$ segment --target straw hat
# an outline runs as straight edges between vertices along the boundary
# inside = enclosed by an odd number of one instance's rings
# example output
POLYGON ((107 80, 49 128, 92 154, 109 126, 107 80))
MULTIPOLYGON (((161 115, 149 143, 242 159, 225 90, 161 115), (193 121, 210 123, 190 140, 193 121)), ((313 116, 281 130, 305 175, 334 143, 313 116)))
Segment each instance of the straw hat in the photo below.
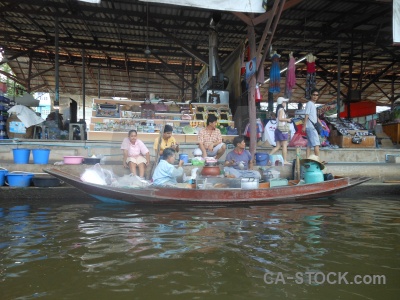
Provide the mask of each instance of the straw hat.
POLYGON ((313 161, 319 163, 321 171, 322 170, 326 167, 325 166, 320 160, 319 157, 313 154, 311 154, 308 158, 304 159, 301 160, 301 165, 302 165, 307 162, 313 161))

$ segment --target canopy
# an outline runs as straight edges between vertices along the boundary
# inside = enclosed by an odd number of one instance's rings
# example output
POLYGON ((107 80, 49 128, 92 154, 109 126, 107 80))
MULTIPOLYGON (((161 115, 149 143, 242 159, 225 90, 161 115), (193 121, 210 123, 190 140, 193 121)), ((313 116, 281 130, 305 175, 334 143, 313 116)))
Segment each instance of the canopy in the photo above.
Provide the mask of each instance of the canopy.
POLYGON ((19 96, 15 97, 15 103, 18 104, 32 107, 36 107, 40 105, 39 104, 40 101, 34 98, 31 94, 27 93, 25 93, 21 96, 19 96))

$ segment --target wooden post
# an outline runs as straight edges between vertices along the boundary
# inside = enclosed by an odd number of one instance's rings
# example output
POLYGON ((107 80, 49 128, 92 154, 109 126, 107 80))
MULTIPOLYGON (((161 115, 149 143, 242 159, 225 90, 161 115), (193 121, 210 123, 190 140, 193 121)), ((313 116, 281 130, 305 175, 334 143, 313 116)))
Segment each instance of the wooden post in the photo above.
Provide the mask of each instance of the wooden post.
POLYGON ((301 170, 300 165, 300 159, 301 149, 300 147, 296 147, 296 157, 295 172, 295 176, 296 178, 295 179, 299 180, 301 179, 300 168, 301 170))
POLYGON ((157 148, 155 155, 155 160, 150 171, 150 177, 149 179, 151 180, 154 173, 155 169, 158 164, 159 158, 160 156, 159 151, 160 153, 160 148, 163 136, 165 124, 165 119, 162 125, 162 129, 161 127, 160 131, 157 148))
MULTIPOLYGON (((256 77, 256 73, 249 78, 248 99, 249 120, 250 126, 249 124, 250 134, 250 145, 249 150, 253 158, 256 152, 257 140, 257 129, 255 97, 256 77)), ((250 59, 256 57, 256 48, 255 31, 254 26, 247 25, 248 36, 250 51, 250 59)))

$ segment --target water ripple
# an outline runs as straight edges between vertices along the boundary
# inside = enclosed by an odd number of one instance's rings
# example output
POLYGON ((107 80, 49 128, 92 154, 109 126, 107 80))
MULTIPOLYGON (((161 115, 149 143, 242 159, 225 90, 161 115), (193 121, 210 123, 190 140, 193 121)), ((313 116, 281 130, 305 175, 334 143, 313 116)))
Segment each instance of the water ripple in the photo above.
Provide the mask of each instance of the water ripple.
POLYGON ((354 299, 358 298, 389 299, 400 291, 395 283, 400 275, 399 249, 400 227, 400 204, 395 201, 383 201, 338 199, 334 202, 323 202, 315 204, 286 204, 271 206, 200 208, 148 208, 101 206, 85 204, 65 204, 58 206, 51 203, 39 206, 21 205, 0 208, 0 262, 1 266, 0 284, 5 286, 3 299, 60 298, 66 299, 87 298, 108 299, 114 294, 124 298, 133 292, 136 299, 150 299, 155 298, 174 299, 178 297, 197 299, 253 299, 257 298, 290 299, 321 299, 325 296, 335 299, 354 299), (292 277, 299 272, 349 272, 353 274, 383 274, 391 279, 386 286, 350 285, 342 286, 322 284, 314 281, 296 285, 292 280, 284 284, 266 284, 265 274, 280 274, 285 277, 292 277), (324 289, 317 292, 316 285, 324 289))

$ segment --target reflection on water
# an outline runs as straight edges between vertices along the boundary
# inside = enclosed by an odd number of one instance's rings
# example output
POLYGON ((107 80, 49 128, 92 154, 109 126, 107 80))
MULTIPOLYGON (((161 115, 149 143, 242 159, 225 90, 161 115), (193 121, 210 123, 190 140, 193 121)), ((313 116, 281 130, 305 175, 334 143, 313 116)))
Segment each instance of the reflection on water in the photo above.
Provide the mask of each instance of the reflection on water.
POLYGON ((0 202, 0 250, 1 258, 0 287, 1 299, 126 299, 264 299, 397 299, 399 294, 400 264, 399 256, 400 220, 400 202, 392 199, 339 199, 333 201, 304 204, 286 204, 270 206, 232 207, 206 207, 166 208, 104 205, 93 202, 81 203, 74 201, 59 206, 55 202, 18 204, 0 202), (350 284, 356 275, 365 276, 383 275, 386 284, 350 284))

